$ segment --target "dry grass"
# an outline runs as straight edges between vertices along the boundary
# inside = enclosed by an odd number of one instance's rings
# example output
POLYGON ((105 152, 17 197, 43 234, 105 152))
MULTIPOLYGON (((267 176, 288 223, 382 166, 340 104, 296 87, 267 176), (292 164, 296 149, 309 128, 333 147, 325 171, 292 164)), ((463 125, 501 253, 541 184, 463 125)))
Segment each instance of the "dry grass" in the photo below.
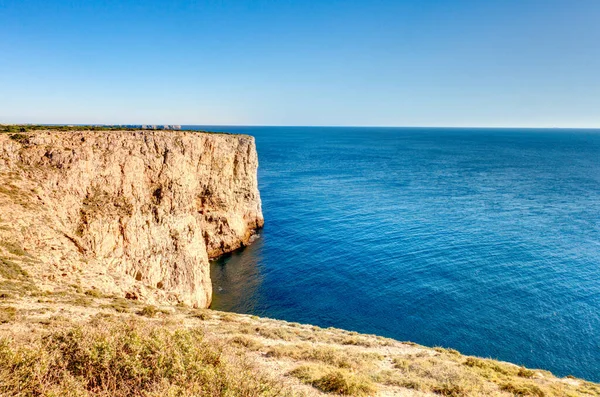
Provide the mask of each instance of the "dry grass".
POLYGON ((278 339, 286 341, 289 341, 297 339, 299 335, 299 332, 295 330, 289 329, 286 327, 280 327, 276 328, 270 327, 256 327, 254 331, 260 335, 260 336, 271 339, 278 339))
POLYGON ((16 263, 8 258, 0 257, 0 274, 4 279, 13 280, 25 279, 29 278, 28 273, 24 270, 16 263))
POLYGON ((306 343, 294 345, 287 344, 271 346, 267 351, 266 356, 275 358, 285 357, 297 360, 321 362, 335 367, 348 369, 363 370, 371 367, 374 361, 382 359, 380 355, 374 353, 354 352, 330 346, 317 346, 306 343))
POLYGON ((273 326, 267 322, 262 321, 252 322, 251 323, 235 321, 229 315, 224 321, 239 323, 236 331, 245 334, 257 335, 269 339, 287 341, 299 341, 316 342, 347 346, 353 346, 371 348, 389 346, 397 341, 373 335, 362 335, 355 332, 351 332, 332 328, 325 329, 315 326, 307 326, 296 323, 290 323, 283 321, 278 322, 273 326))
POLYGON ((225 347, 206 342, 202 332, 196 329, 187 330, 181 329, 173 330, 146 322, 97 320, 89 325, 71 327, 65 330, 57 331, 26 344, 7 339, 0 341, 0 395, 21 396, 195 396, 270 396, 283 395, 287 393, 278 382, 263 375, 244 358, 229 351, 225 347))
MULTIPOLYGON (((296 369, 286 371, 287 375, 326 393, 341 393, 327 386, 342 378, 340 373, 349 379, 359 378, 360 382, 347 384, 352 385, 362 384, 373 385, 387 393, 392 390, 403 395, 409 388, 422 395, 462 396, 567 396, 600 396, 600 385, 576 379, 571 380, 557 378, 547 371, 529 369, 515 365, 490 359, 463 356, 457 350, 438 347, 433 349, 410 343, 403 343, 371 335, 362 335, 351 332, 235 315, 226 315, 227 319, 215 325, 223 332, 234 335, 232 341, 242 347, 248 343, 248 351, 259 351, 260 357, 266 357, 274 364, 287 368, 295 363, 296 369), (262 346, 252 343, 256 338, 266 340, 262 346), (336 371, 336 376, 324 377, 336 371)), ((359 395, 364 392, 347 387, 344 393, 359 395)))
POLYGON ((112 309, 120 313, 128 313, 138 305, 138 302, 131 300, 123 298, 115 298, 108 304, 102 306, 106 308, 112 309))
POLYGON ((379 378, 383 383, 448 396, 483 395, 489 395, 491 391, 481 379, 470 372, 465 370, 458 364, 450 360, 441 359, 440 357, 425 353, 398 357, 393 360, 394 370, 379 374, 379 378))
POLYGON ((464 356, 452 349, 430 348, 372 336, 235 314, 179 306, 169 311, 133 300, 95 296, 71 289, 52 293, 39 291, 27 295, 17 294, 0 302, 0 333, 15 339, 2 342, 0 361, 0 396, 145 396, 242 396, 287 394, 290 389, 299 394, 320 395, 324 393, 362 396, 373 395, 380 391, 384 395, 478 396, 567 396, 600 396, 600 385, 572 378, 558 379, 546 371, 529 369, 495 360, 464 356), (69 320, 73 313, 91 313, 75 321, 69 320), (218 363, 204 358, 214 353, 219 357, 218 363), (202 363, 204 369, 200 372, 195 361, 202 363), (24 384, 25 388, 15 390, 16 384, 24 384), (264 377, 261 371, 268 371, 270 377, 264 377), (359 343, 343 344, 350 339, 359 343))
POLYGON ((438 354, 431 354, 425 353, 396 357, 393 361, 394 369, 382 371, 374 376, 374 380, 383 384, 403 387, 446 396, 488 396, 505 395, 541 397, 546 396, 580 396, 585 395, 596 396, 600 395, 600 386, 587 382, 565 382, 555 378, 548 371, 535 371, 514 365, 493 360, 473 357, 465 357, 454 351, 435 349, 438 354))
POLYGON ((31 255, 24 250, 18 244, 10 242, 4 241, 0 243, 0 246, 4 247, 10 254, 21 257, 30 257, 31 259, 31 255))
POLYGON ((0 293, 4 293, 9 294, 20 296, 28 296, 33 295, 39 292, 38 288, 27 278, 16 279, 0 281, 0 293))
POLYGON ((368 348, 389 346, 394 343, 398 343, 396 341, 386 338, 374 335, 359 334, 359 333, 353 331, 349 331, 333 328, 322 329, 314 326, 315 339, 321 342, 337 344, 337 345, 354 346, 364 347, 368 348))

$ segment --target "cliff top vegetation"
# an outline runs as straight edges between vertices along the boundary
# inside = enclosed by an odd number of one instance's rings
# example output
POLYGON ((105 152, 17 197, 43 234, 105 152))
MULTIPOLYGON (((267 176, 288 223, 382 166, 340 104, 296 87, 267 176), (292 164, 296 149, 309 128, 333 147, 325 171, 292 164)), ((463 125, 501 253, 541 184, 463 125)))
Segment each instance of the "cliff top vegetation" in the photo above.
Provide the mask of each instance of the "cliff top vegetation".
POLYGON ((11 134, 26 133, 41 131, 54 131, 58 132, 81 131, 162 131, 180 131, 202 133, 215 134, 244 135, 225 132, 219 132, 203 130, 200 129, 188 130, 161 128, 142 128, 141 126, 119 125, 53 125, 19 124, 0 124, 0 133, 7 133, 11 134))
POLYGON ((328 395, 377 396, 600 396, 600 385, 571 377, 559 378, 544 370, 535 370, 496 360, 465 356, 452 349, 431 348, 372 335, 243 315, 180 306, 151 306, 138 301, 105 295, 96 290, 85 290, 75 285, 51 292, 30 288, 16 287, 15 282, 26 282, 27 276, 11 273, 0 286, 0 395, 7 396, 207 396, 324 396, 328 395))

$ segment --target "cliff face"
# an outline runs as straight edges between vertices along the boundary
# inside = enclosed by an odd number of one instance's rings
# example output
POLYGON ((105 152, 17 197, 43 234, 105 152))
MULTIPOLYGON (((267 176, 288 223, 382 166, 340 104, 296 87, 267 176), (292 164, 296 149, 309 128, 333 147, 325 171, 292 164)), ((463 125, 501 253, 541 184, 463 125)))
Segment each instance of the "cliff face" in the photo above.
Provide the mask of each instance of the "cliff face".
POLYGON ((258 161, 253 138, 249 136, 165 131, 81 131, 61 132, 40 131, 26 134, 0 134, 0 257, 23 268, 42 288, 53 289, 59 284, 70 284, 149 302, 181 303, 206 308, 212 299, 208 259, 251 243, 255 231, 264 224, 256 176, 258 161))

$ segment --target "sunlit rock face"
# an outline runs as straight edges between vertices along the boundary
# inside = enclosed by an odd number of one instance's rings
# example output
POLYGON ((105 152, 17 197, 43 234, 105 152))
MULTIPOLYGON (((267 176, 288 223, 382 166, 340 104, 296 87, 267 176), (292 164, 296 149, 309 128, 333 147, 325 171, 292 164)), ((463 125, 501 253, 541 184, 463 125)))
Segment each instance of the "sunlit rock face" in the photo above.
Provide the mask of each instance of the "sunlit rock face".
POLYGON ((45 131, 0 136, 0 240, 5 242, 0 248, 0 255, 20 263, 42 289, 52 289, 67 284, 96 289, 105 293, 151 302, 183 303, 206 308, 211 302, 211 286, 208 260, 251 242, 256 230, 264 225, 257 182, 258 161, 254 140, 251 136, 173 131, 141 131, 75 131, 67 132, 45 131), (7 247, 19 247, 21 256, 11 252, 7 247))

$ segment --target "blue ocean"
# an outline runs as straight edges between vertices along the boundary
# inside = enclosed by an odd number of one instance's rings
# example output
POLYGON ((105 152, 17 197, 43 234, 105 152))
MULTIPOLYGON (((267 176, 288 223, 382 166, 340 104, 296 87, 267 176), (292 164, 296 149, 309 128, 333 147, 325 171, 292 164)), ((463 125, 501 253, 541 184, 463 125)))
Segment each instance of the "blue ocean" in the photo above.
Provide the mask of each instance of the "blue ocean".
POLYGON ((259 182, 266 225, 254 245, 219 260, 212 264, 215 309, 376 334, 426 345, 450 347, 467 354, 509 361, 530 367, 547 369, 562 377, 569 374, 600 382, 600 131, 582 130, 269 127, 202 127, 211 130, 254 135, 260 161, 259 182))

